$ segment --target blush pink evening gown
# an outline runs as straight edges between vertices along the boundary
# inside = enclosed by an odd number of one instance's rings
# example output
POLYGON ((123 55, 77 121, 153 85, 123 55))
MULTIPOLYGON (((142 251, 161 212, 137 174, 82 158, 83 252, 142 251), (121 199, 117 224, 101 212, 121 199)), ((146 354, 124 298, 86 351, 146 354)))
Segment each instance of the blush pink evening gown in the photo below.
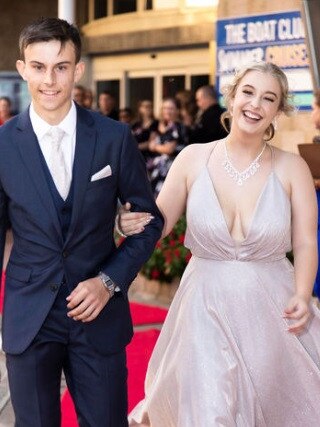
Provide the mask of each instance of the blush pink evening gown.
POLYGON ((320 318, 318 308, 312 307, 312 318, 306 331, 298 337, 287 332, 288 321, 282 317, 283 311, 294 292, 294 271, 285 254, 291 249, 291 208, 290 201, 274 170, 270 173, 258 200, 246 238, 240 243, 236 243, 229 233, 208 169, 205 167, 192 186, 188 196, 186 246, 190 248, 193 256, 184 274, 150 361, 145 383, 145 398, 129 415, 130 426, 143 425, 155 427, 264 427, 320 427, 320 318))

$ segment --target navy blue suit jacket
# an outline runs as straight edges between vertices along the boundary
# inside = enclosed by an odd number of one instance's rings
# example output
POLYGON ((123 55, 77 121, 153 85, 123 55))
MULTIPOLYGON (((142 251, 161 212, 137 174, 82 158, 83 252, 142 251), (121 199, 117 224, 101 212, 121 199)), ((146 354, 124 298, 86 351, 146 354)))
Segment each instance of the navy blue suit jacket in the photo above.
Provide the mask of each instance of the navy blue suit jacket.
POLYGON ((132 336, 132 327, 127 296, 127 290, 142 265, 148 258, 161 234, 163 219, 155 204, 147 177, 143 160, 127 126, 77 106, 77 128, 73 178, 74 182, 74 198, 71 223, 67 237, 63 240, 60 223, 44 173, 37 141, 27 111, 17 116, 0 128, 0 259, 2 264, 7 218, 11 221, 14 243, 6 273, 6 286, 3 323, 3 347, 6 352, 16 354, 23 352, 33 340, 49 312, 64 277, 70 289, 74 288, 79 282, 95 276, 101 269, 122 289, 108 303, 94 321, 83 324, 89 340, 98 351, 105 354, 112 353, 124 348, 132 336), (142 234, 130 237, 117 249, 113 239, 114 225, 118 197, 122 202, 129 201, 135 210, 151 212, 155 218, 142 234), (111 166, 112 174, 105 178, 91 182, 91 176, 107 165, 111 166))

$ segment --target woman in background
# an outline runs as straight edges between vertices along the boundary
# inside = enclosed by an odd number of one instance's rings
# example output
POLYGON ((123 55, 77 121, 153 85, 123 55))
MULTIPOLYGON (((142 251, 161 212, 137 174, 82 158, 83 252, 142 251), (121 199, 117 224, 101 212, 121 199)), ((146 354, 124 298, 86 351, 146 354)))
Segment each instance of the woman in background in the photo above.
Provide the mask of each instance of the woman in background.
POLYGON ((177 101, 173 98, 165 98, 162 103, 160 118, 157 128, 151 134, 148 146, 148 150, 152 153, 153 157, 147 164, 147 168, 149 172, 152 187, 155 197, 158 195, 169 170, 176 156, 186 145, 185 136, 185 129, 183 125, 179 120, 179 111, 177 101))
POLYGON ((154 157, 148 148, 149 144, 149 140, 152 132, 155 132, 158 126, 158 120, 155 119, 153 112, 153 103, 149 100, 145 99, 138 102, 138 121, 133 124, 132 128, 132 132, 138 144, 138 147, 147 162, 150 158, 154 157))
POLYGON ((181 90, 174 96, 177 101, 179 106, 179 115, 181 121, 185 127, 186 135, 186 143, 189 144, 190 140, 190 133, 194 130, 196 117, 198 112, 198 110, 194 93, 190 90, 181 90))
POLYGON ((13 117, 11 110, 11 101, 9 97, 3 96, 1 97, 0 98, 0 125, 4 124, 7 121, 13 117))

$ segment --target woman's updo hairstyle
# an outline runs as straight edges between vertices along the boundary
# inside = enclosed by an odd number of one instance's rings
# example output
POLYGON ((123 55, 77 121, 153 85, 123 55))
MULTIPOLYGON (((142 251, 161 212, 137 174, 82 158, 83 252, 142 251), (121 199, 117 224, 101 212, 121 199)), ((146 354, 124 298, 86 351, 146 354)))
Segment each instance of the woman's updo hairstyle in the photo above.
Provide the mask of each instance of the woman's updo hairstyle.
MULTIPOLYGON (((232 119, 231 107, 231 103, 235 96, 237 90, 241 81, 246 74, 251 71, 258 71, 262 73, 267 73, 276 78, 279 83, 281 91, 281 97, 278 110, 289 116, 296 110, 292 103, 292 96, 289 92, 288 80, 284 72, 276 65, 272 63, 262 62, 256 62, 247 64, 238 70, 236 72, 231 83, 224 86, 222 90, 227 109, 221 116, 221 122, 226 131, 229 131, 232 119)), ((265 141, 270 141, 273 137, 275 133, 275 129, 272 122, 265 131, 265 141)))

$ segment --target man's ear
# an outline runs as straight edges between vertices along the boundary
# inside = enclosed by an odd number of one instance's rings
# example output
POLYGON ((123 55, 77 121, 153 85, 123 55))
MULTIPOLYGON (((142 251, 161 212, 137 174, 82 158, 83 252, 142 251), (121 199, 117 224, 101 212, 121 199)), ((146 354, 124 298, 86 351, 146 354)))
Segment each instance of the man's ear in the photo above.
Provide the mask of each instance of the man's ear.
POLYGON ((82 77, 84 73, 85 69, 85 63, 83 61, 79 61, 76 65, 74 75, 74 82, 77 83, 82 77))
POLYGON ((21 60, 17 60, 16 62, 16 66, 17 70, 23 79, 24 80, 26 81, 27 79, 26 80, 25 69, 26 67, 25 62, 21 60))

